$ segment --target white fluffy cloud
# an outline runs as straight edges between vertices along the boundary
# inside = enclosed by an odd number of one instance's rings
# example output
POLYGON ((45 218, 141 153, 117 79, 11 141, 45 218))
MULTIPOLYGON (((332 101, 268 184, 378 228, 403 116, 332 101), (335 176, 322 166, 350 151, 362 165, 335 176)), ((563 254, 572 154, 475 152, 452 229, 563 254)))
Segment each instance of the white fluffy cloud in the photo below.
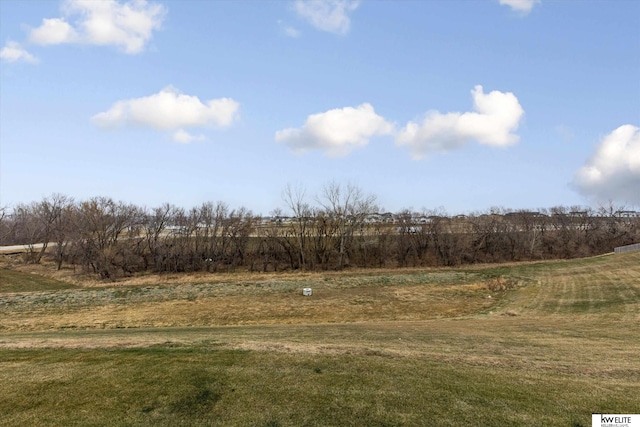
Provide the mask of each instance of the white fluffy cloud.
POLYGON ((292 38, 298 38, 301 34, 301 32, 295 28, 287 26, 283 28, 283 30, 285 35, 292 38))
POLYGON ((48 19, 44 18, 40 27, 31 30, 29 36, 29 41, 36 44, 43 45, 49 45, 76 42, 80 42, 80 38, 78 34, 70 24, 63 19, 57 18, 48 19))
POLYGON ((0 59, 10 63, 23 61, 28 63, 35 64, 39 62, 37 58, 24 49, 18 42, 8 41, 5 46, 0 51, 0 59))
POLYGON ((513 93, 496 91, 484 94, 482 86, 477 85, 472 91, 475 112, 467 112, 463 113, 455 112, 443 114, 436 111, 429 111, 421 123, 410 121, 396 136, 396 145, 408 148, 413 158, 418 159, 425 157, 429 152, 446 152, 461 147, 469 141, 474 140, 481 144, 497 147, 505 147, 517 143, 519 139, 518 135, 514 134, 524 113, 519 101, 513 93))
POLYGON ((277 142, 286 144, 295 152, 302 152, 316 149, 325 151, 328 156, 333 157, 346 155, 354 149, 367 145, 370 138, 376 135, 385 135, 393 132, 393 125, 389 123, 382 117, 375 113, 374 109, 369 103, 364 103, 356 107, 348 107, 330 110, 326 112, 310 115, 301 128, 289 128, 276 132, 275 138, 277 142))
POLYGON ((186 95, 169 85, 158 93, 149 96, 119 101, 113 104, 111 108, 92 117, 93 123, 99 127, 108 128, 114 128, 126 125, 149 127, 159 130, 171 130, 175 131, 173 139, 178 142, 189 142, 202 139, 201 136, 193 137, 182 128, 203 126, 208 127, 225 127, 231 125, 238 113, 239 103, 230 98, 211 99, 203 103, 197 96, 186 95))
POLYGON ((540 0, 499 0, 500 5, 506 5, 510 7, 515 11, 523 14, 527 14, 531 11, 535 4, 540 3, 540 0))
POLYGON ((603 138, 598 146, 594 155, 575 173, 572 185, 581 193, 596 201, 604 201, 613 200, 619 203, 629 203, 640 207, 640 128, 629 124, 619 127, 603 138))
POLYGON ((80 43, 98 45, 114 45, 119 47, 129 54, 135 54, 141 52, 152 36, 153 31, 159 29, 166 14, 166 8, 159 3, 149 3, 145 0, 133 0, 123 3, 113 0, 66 0, 62 8, 64 18, 43 19, 42 25, 30 31, 29 41, 36 44, 45 45, 68 43, 80 43))
POLYGON ((350 25, 350 19, 349 14, 357 9, 359 5, 359 0, 296 0, 294 7, 299 16, 308 21, 311 25, 320 30, 336 34, 344 35, 349 31, 350 25))
POLYGON ((200 134, 201 135, 193 135, 189 133, 182 129, 178 129, 173 135, 173 140, 180 143, 187 144, 191 142, 198 141, 202 141, 206 139, 204 135, 200 134))
POLYGON ((295 38, 296 38, 300 37, 301 33, 299 30, 287 24, 283 21, 282 20, 278 20, 277 22, 279 27, 282 34, 288 37, 295 38))

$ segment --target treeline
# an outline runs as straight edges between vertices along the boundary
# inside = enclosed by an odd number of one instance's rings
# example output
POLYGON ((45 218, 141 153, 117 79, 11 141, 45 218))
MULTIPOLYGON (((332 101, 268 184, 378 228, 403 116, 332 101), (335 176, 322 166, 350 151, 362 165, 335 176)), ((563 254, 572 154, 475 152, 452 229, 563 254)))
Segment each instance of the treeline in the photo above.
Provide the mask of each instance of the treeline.
POLYGON ((597 209, 561 206, 537 211, 511 211, 499 208, 469 215, 452 216, 440 211, 380 213, 374 196, 365 194, 358 187, 329 184, 310 202, 301 188, 287 187, 283 193, 284 210, 277 210, 268 217, 261 217, 244 208, 233 209, 223 202, 209 202, 187 210, 167 203, 151 209, 102 197, 77 202, 67 196, 55 194, 35 202, 0 211, 0 245, 26 245, 29 249, 23 256, 25 262, 38 263, 45 257, 53 259, 59 269, 68 264, 104 279, 113 279, 142 272, 234 271, 239 269, 258 271, 341 269, 347 267, 453 266, 463 264, 580 257, 610 252, 617 246, 640 242, 640 214, 610 206, 597 209))

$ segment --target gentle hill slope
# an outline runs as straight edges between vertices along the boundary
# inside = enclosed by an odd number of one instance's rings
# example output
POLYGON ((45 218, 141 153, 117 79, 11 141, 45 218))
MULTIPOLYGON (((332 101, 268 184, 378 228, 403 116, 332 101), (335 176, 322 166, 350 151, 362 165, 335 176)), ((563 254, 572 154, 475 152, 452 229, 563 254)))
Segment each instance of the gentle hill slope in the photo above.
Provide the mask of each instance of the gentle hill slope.
POLYGON ((637 320, 640 312, 640 252, 575 260, 428 270, 363 270, 321 273, 213 275, 175 276, 173 283, 163 276, 156 276, 160 284, 152 284, 153 277, 146 276, 140 285, 140 279, 97 286, 81 287, 11 270, 3 270, 0 282, 0 328, 4 330, 37 330, 60 329, 198 327, 225 325, 261 325, 412 321, 475 316, 517 315, 526 317, 603 315, 610 319, 637 320), (302 287, 312 287, 313 297, 301 297, 302 287))
POLYGON ((378 271, 260 276, 248 281, 216 276, 214 282, 183 283, 56 290, 0 295, 8 303, 0 312, 0 377, 0 424, 10 426, 41 424, 53 425, 228 426, 520 426, 525 425, 581 427, 591 425, 591 413, 640 413, 640 325, 638 321, 640 253, 586 259, 457 269, 378 271), (160 328, 116 328, 142 324, 145 315, 153 322, 165 319, 185 326, 201 322, 200 327, 160 328), (311 299, 299 296, 298 288, 309 285, 318 290, 311 299), (91 322, 99 315, 119 323, 96 326, 91 322), (219 326, 220 319, 234 320, 235 326, 219 326), (246 318, 265 323, 240 326, 246 318), (341 323, 326 323, 332 311, 341 323), (451 313, 448 309, 472 308, 451 313))
POLYGON ((609 319, 638 319, 640 315, 640 252, 612 255, 569 261, 544 263, 513 269, 512 274, 530 277, 534 282, 519 290, 509 298, 508 307, 526 315, 602 315, 609 319))

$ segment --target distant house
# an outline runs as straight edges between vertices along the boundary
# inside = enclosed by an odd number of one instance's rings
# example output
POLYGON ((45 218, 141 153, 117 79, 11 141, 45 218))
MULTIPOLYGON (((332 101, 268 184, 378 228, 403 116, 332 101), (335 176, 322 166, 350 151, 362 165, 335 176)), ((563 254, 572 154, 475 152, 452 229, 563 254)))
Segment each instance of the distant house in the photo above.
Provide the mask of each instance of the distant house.
POLYGON ((429 223, 431 222, 431 218, 430 218, 425 215, 420 215, 415 218, 417 222, 424 224, 429 223))
POLYGON ((414 234, 421 233, 423 229, 422 228, 421 226, 401 226, 403 227, 398 227, 396 228, 396 232, 400 234, 414 234))
POLYGON ((616 216, 623 218, 640 218, 640 212, 636 211, 628 210, 620 210, 616 212, 616 216))
POLYGON ((382 222, 391 223, 395 222, 395 216, 394 214, 390 212, 386 212, 386 213, 381 214, 381 218, 382 222))
POLYGON ((377 223, 382 222, 382 218, 380 214, 378 213, 369 213, 365 218, 365 222, 374 224, 377 223))
POLYGON ((514 212, 509 212, 504 215, 506 217, 538 217, 547 216, 538 211, 516 211, 514 212))

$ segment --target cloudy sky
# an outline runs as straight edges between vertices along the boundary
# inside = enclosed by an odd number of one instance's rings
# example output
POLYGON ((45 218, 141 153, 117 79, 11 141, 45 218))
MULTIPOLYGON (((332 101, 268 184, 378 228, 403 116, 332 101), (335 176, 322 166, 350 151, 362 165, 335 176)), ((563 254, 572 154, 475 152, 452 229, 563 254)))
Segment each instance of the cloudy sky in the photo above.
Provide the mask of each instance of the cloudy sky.
POLYGON ((384 210, 445 208, 449 213, 464 213, 499 206, 518 209, 613 202, 640 209, 640 1, 499 0, 385 1, 375 0, 209 1, 79 0, 49 1, 1 0, 0 9, 0 207, 38 200, 54 192, 80 199, 103 196, 151 207, 167 202, 186 207, 219 200, 264 214, 284 205, 280 195, 287 184, 302 185, 313 195, 327 182, 351 183, 376 196, 384 210))

